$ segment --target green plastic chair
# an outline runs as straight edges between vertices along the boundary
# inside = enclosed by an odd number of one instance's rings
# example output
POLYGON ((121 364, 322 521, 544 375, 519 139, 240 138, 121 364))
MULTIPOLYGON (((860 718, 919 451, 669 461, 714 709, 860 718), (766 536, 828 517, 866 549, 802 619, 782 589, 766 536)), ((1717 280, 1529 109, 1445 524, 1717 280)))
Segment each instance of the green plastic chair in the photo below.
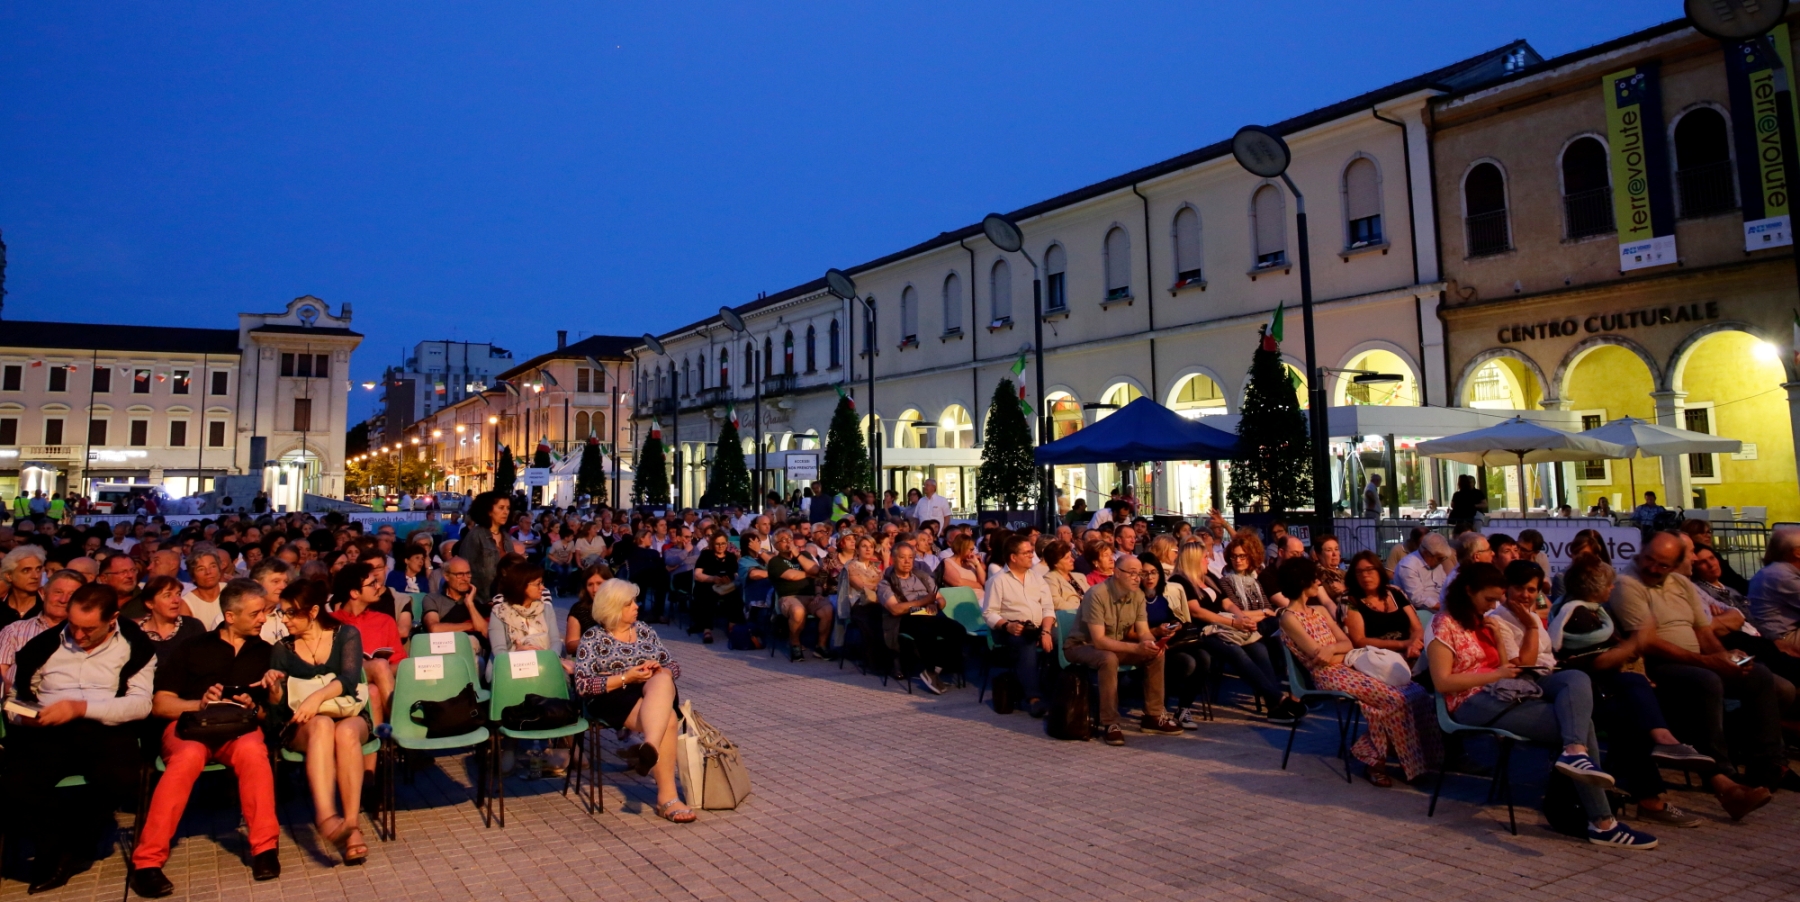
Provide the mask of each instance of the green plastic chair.
MULTIPOLYGON (((1445 737, 1455 734, 1484 735, 1492 737, 1498 742, 1497 761, 1490 782, 1487 800, 1491 802, 1497 796, 1504 795, 1508 810, 1510 831, 1514 836, 1518 834, 1510 783, 1510 753, 1517 743, 1531 744, 1531 740, 1499 727, 1466 725, 1453 720, 1448 711, 1443 695, 1439 693, 1434 695, 1438 725, 1445 737)), ((1436 806, 1448 768, 1441 765, 1428 809, 1428 817, 1434 816, 1436 806)))
MULTIPOLYGON (((1304 704, 1310 706, 1315 702, 1332 702, 1338 726, 1338 739, 1337 756, 1343 760, 1347 782, 1353 782, 1349 741, 1361 719, 1360 701, 1348 693, 1332 690, 1317 689, 1313 684, 1310 673, 1300 666, 1289 648, 1284 642, 1282 647, 1286 664, 1290 691, 1304 704), (1350 707, 1347 715, 1345 710, 1347 703, 1350 707)), ((1290 733, 1282 761, 1282 769, 1286 770, 1301 719, 1297 718, 1290 727, 1290 733)))
POLYGON ((960 624, 973 636, 985 635, 988 631, 983 615, 979 598, 973 588, 966 587, 949 587, 939 590, 945 601, 945 614, 960 624))
MULTIPOLYGON (((499 772, 499 742, 502 737, 518 740, 551 740, 585 734, 592 726, 584 716, 569 726, 540 730, 512 730, 501 725, 504 709, 521 703, 529 693, 552 699, 571 699, 568 679, 555 652, 547 650, 533 651, 537 666, 537 675, 532 677, 513 678, 509 655, 496 657, 493 672, 493 690, 489 703, 489 721, 497 728, 491 739, 490 761, 494 769, 492 778, 499 804, 498 824, 503 828, 505 812, 504 775, 499 772)), ((572 779, 579 797, 581 789, 582 752, 586 742, 572 743, 570 764, 564 776, 563 795, 567 795, 572 779)))
POLYGON ((416 593, 396 593, 410 595, 410 608, 412 616, 412 625, 415 632, 423 628, 424 609, 423 604, 426 593, 420 592, 416 593))
POLYGON ((384 743, 383 753, 385 773, 378 778, 385 796, 381 806, 389 821, 384 831, 389 839, 397 837, 394 767, 397 750, 431 753, 469 750, 477 757, 478 784, 476 788, 476 804, 484 807, 484 826, 488 824, 491 805, 486 787, 487 765, 490 732, 484 726, 454 737, 429 738, 424 725, 414 721, 410 713, 415 703, 423 701, 442 701, 455 697, 465 686, 478 685, 473 667, 457 655, 442 656, 444 671, 442 679, 423 680, 416 678, 417 661, 429 656, 411 657, 396 668, 396 683, 391 706, 389 743, 384 743))
MULTIPOLYGON (((454 650, 449 654, 462 660, 468 667, 469 672, 479 677, 481 670, 478 661, 476 645, 470 634, 465 631, 438 634, 453 636, 454 650)), ((418 632, 408 640, 408 653, 410 657, 428 656, 433 654, 431 647, 431 633, 418 632)), ((479 700, 486 701, 490 693, 482 687, 481 681, 477 677, 476 684, 476 691, 479 700)))

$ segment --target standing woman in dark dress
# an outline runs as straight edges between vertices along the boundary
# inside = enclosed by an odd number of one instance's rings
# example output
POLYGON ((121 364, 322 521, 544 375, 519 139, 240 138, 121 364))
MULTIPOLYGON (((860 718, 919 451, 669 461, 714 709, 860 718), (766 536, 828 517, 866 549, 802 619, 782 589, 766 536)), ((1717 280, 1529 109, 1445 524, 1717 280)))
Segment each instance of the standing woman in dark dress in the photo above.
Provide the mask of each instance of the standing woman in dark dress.
POLYGON ((1345 630, 1355 648, 1370 647, 1384 648, 1401 654, 1410 662, 1415 662, 1422 652, 1424 643, 1423 629, 1412 606, 1404 602, 1397 591, 1388 585, 1385 571, 1378 556, 1374 552, 1366 550, 1352 556, 1345 593, 1339 605, 1345 613, 1345 630))
POLYGON ((456 544, 456 555, 470 562, 472 580, 477 599, 491 598, 498 560, 510 545, 504 534, 504 528, 510 513, 511 501, 505 494, 490 491, 478 495, 472 503, 467 517, 469 524, 456 544))

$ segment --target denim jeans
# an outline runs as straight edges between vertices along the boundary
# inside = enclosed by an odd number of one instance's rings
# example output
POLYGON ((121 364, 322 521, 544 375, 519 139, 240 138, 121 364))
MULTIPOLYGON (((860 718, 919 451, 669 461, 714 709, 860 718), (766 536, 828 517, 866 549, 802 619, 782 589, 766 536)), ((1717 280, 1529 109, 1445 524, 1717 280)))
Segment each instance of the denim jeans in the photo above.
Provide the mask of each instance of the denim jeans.
MULTIPOLYGON (((1459 723, 1503 729, 1532 741, 1557 745, 1559 754, 1563 745, 1585 745, 1590 756, 1597 760, 1600 749, 1592 720, 1593 704, 1592 684, 1587 674, 1579 671, 1559 671, 1537 681, 1544 693, 1543 697, 1509 705, 1487 691, 1478 692, 1464 701, 1451 716, 1459 723)), ((1591 823, 1613 817, 1604 789, 1590 783, 1574 781, 1575 792, 1591 823)))
POLYGON ((1285 695, 1280 682, 1273 668, 1266 645, 1260 640, 1243 647, 1216 634, 1202 639, 1202 648, 1229 671, 1235 673, 1247 681, 1266 704, 1273 705, 1285 695))
POLYGON ((1681 738, 1715 759, 1722 773, 1735 773, 1732 751, 1741 752, 1742 764, 1752 777, 1765 778, 1777 775, 1785 764, 1785 750, 1780 725, 1780 707, 1774 677, 1769 669, 1758 661, 1730 680, 1705 667, 1671 664, 1652 659, 1646 668, 1666 711, 1674 717, 1673 731, 1681 738), (1742 708, 1733 721, 1740 733, 1735 744, 1728 741, 1723 704, 1727 698, 1740 699, 1742 708))

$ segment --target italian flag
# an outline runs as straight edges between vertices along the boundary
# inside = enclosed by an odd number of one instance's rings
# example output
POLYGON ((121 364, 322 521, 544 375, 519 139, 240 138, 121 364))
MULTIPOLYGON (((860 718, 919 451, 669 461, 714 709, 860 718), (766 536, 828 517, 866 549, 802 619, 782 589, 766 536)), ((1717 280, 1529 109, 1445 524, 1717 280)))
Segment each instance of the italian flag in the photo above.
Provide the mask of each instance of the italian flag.
POLYGON ((1270 324, 1263 340, 1263 350, 1274 352, 1278 350, 1278 346, 1284 337, 1284 302, 1278 302, 1278 306, 1274 313, 1270 324))
POLYGON ((1017 385, 1019 400, 1022 409, 1029 418, 1033 413, 1033 408, 1027 400, 1028 388, 1026 380, 1027 360, 1025 352, 1021 351, 1010 371, 1017 385))
POLYGON ((854 397, 848 392, 843 384, 838 384, 835 387, 839 397, 847 401, 851 409, 855 410, 855 404, 854 397))
POLYGON ((650 437, 655 439, 661 442, 662 436, 662 431, 659 420, 653 419, 650 425, 650 437))
POLYGON ((739 419, 734 405, 728 405, 728 409, 729 419, 734 429, 741 429, 739 419))

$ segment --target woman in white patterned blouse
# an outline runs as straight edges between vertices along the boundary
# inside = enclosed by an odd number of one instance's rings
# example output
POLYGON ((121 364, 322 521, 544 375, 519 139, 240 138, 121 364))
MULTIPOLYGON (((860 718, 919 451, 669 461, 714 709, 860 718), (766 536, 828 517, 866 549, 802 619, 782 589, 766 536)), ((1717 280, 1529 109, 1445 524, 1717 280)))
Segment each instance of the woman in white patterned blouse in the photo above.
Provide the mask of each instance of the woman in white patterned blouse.
POLYGON ((593 615, 597 625, 585 632, 577 649, 575 675, 578 692, 586 699, 590 715, 610 726, 640 733, 646 741, 626 752, 635 751, 638 775, 653 774, 657 789, 656 814, 677 824, 695 821, 695 813, 682 803, 675 781, 676 717, 676 682, 681 670, 652 628, 638 621, 637 586, 624 579, 611 579, 602 584, 593 599, 593 615))

